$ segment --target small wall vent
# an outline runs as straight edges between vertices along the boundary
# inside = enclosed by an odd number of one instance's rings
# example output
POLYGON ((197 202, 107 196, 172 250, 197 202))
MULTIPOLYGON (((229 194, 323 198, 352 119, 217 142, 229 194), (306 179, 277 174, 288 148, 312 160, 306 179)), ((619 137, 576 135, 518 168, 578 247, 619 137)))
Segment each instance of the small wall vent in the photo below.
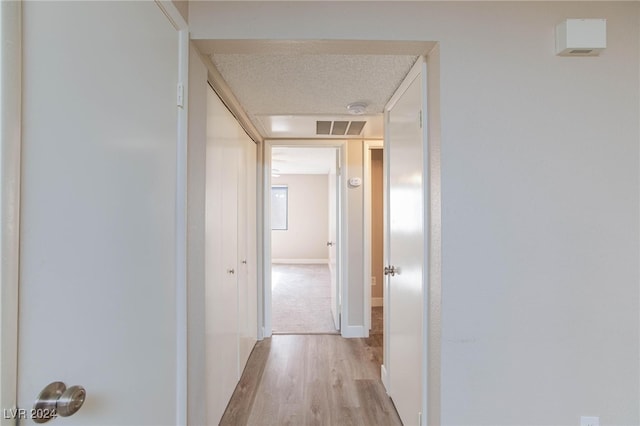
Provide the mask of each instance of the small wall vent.
POLYGON ((556 26, 556 54, 560 56, 598 56, 606 47, 606 19, 567 19, 556 26))
POLYGON ((366 122, 367 121, 316 121, 316 135, 351 136, 356 136, 361 134, 366 122))
POLYGON ((569 54, 576 55, 589 55, 594 51, 591 49, 575 49, 569 51, 569 54))

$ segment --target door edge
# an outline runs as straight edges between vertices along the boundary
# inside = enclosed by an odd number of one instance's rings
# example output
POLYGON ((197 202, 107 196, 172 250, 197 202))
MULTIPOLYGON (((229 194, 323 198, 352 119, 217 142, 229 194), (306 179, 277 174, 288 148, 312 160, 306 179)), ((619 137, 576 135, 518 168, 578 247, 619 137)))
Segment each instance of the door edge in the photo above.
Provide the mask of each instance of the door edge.
MULTIPOLYGON (((0 314, 0 403, 3 409, 16 409, 17 401, 18 333, 19 307, 20 230, 21 147, 22 107, 22 2, 0 2, 2 57, 1 75, 2 81, 2 115, 0 128, 2 129, 1 168, 1 214, 2 220, 0 233, 2 241, 1 260, 0 314)), ((0 425, 6 426, 15 424, 15 419, 7 419, 4 415, 0 417, 0 425)))

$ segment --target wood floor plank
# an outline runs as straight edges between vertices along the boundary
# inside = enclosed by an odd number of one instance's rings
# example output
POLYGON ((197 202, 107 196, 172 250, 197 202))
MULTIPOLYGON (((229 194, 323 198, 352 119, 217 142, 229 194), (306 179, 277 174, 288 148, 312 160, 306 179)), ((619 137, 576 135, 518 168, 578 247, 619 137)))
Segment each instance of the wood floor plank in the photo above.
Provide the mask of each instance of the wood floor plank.
POLYGON ((366 424, 400 424, 400 420, 396 411, 389 397, 385 394, 381 394, 379 391, 378 381, 374 380, 356 380, 356 387, 361 401, 367 401, 362 405, 366 405, 367 409, 363 411, 363 416, 366 424))
POLYGON ((345 425, 388 426, 401 425, 398 415, 380 380, 381 347, 379 338, 361 339, 347 339, 334 335, 278 335, 258 343, 252 354, 239 385, 228 406, 221 424, 238 426, 251 425, 341 426, 345 425))
POLYGON ((256 344, 247 362, 247 364, 230 402, 220 422, 221 425, 232 425, 247 424, 257 393, 257 389, 262 379, 270 349, 271 343, 271 339, 266 339, 256 344))

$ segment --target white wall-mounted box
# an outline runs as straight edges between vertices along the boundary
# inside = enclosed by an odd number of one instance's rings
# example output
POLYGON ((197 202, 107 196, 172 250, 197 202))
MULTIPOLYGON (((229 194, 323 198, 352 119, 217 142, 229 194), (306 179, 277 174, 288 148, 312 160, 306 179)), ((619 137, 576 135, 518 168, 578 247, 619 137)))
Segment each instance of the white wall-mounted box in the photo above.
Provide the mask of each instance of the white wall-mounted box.
POLYGON ((606 48, 606 19, 567 19, 556 26, 556 54, 562 56, 597 56, 600 52, 606 48))

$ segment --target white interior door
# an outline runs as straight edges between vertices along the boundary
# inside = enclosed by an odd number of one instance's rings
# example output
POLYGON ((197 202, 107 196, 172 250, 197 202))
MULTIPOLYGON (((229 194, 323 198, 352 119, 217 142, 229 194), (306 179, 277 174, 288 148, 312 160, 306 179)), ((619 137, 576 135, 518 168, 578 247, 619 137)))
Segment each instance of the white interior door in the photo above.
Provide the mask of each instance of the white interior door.
POLYGON ((386 276, 388 295, 385 299, 385 311, 388 326, 385 334, 388 341, 388 356, 385 360, 388 376, 389 393, 404 424, 411 425, 420 423, 423 399, 424 318, 425 272, 426 259, 425 240, 425 175, 424 147, 426 139, 422 121, 422 111, 426 105, 426 68, 422 60, 416 64, 385 109, 386 115, 386 136, 385 140, 387 157, 384 165, 387 176, 387 211, 386 266, 395 270, 386 276))
POLYGON ((177 113, 175 89, 178 81, 178 34, 158 5, 152 2, 23 2, 23 80, 22 203, 21 210, 18 405, 24 412, 2 414, 21 417, 20 424, 33 424, 31 408, 40 391, 50 382, 61 381, 68 386, 79 385, 86 389, 86 402, 74 416, 52 420, 53 425, 149 425, 176 424, 176 171, 177 113))
POLYGON ((240 261, 238 267, 238 317, 239 351, 238 376, 239 378, 257 339, 257 286, 256 207, 256 164, 257 146, 246 134, 243 130, 239 127, 239 140, 241 144, 241 155, 238 172, 239 191, 238 204, 238 257, 240 261))
POLYGON ((207 386, 207 419, 210 424, 218 423, 237 382, 238 376, 238 282, 237 277, 238 263, 237 224, 239 147, 237 143, 237 130, 235 120, 211 88, 208 88, 207 99, 206 197, 205 206, 205 279, 207 386))
POLYGON ((329 182, 328 194, 329 213, 328 211, 329 223, 329 232, 327 245, 328 247, 328 254, 331 283, 331 310, 336 330, 340 330, 340 311, 341 303, 340 296, 339 263, 337 260, 339 258, 338 231, 339 222, 338 220, 340 208, 339 201, 339 179, 337 173, 340 163, 340 151, 336 149, 336 157, 335 166, 330 171, 328 180, 329 182))

